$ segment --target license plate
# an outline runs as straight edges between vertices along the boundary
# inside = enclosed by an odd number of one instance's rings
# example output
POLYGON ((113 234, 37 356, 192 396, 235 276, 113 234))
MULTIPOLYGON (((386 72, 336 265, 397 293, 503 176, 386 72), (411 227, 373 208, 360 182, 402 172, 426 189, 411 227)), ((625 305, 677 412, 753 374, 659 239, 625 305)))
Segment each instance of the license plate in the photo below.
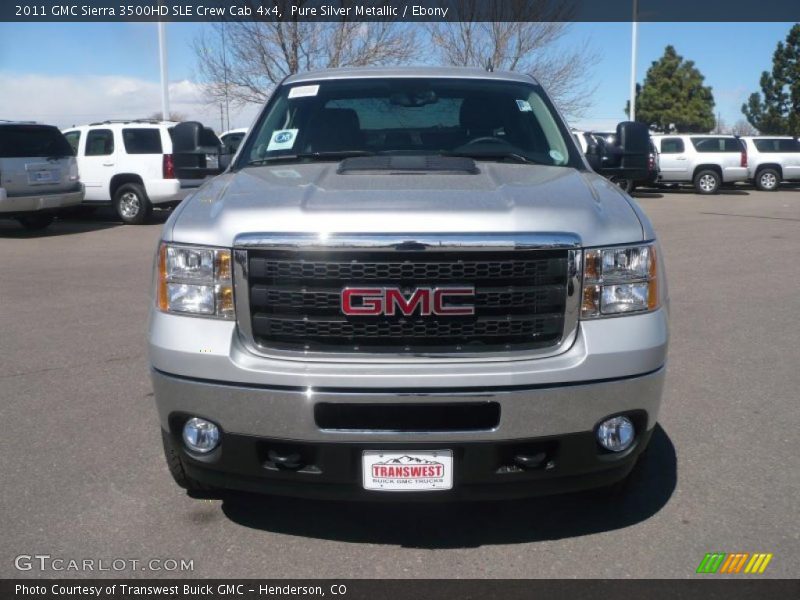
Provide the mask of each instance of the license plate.
POLYGON ((36 171, 31 174, 31 183, 48 183, 53 181, 54 179, 53 173, 50 171, 36 171))
POLYGON ((451 450, 426 451, 385 451, 369 450, 363 452, 362 467, 364 488, 369 490, 398 492, 407 491, 431 491, 448 490, 453 487, 453 458, 451 450))

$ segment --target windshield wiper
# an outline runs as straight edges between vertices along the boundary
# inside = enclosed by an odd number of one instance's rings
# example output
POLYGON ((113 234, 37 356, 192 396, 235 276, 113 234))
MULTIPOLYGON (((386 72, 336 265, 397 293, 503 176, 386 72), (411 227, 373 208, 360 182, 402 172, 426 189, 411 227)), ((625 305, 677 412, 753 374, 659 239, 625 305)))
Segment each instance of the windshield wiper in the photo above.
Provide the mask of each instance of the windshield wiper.
POLYGON ((442 156, 448 156, 472 158, 478 160, 484 159, 489 160, 502 160, 507 159, 522 163, 531 164, 543 164, 518 153, 512 152, 443 152, 442 156))
POLYGON ((268 164, 272 162, 298 160, 306 159, 313 160, 337 160, 351 157, 366 156, 372 156, 376 154, 370 151, 352 150, 343 150, 341 151, 309 152, 274 156, 257 159, 249 162, 244 166, 254 166, 268 164))

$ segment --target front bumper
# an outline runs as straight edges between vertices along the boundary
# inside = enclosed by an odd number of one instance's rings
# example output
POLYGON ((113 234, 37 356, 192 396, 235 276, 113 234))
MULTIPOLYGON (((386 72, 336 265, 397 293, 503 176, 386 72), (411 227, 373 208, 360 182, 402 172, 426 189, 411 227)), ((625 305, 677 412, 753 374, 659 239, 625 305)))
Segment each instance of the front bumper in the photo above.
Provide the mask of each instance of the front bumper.
POLYGON ((21 196, 7 196, 5 189, 0 188, 0 214, 22 214, 34 212, 56 210, 80 204, 84 197, 84 190, 82 184, 79 184, 76 190, 69 192, 63 192, 47 193, 39 195, 21 196))
POLYGON ((401 493, 401 499, 462 499, 507 498, 572 491, 609 484, 625 477, 648 441, 657 419, 664 376, 663 366, 652 373, 619 379, 537 387, 470 390, 396 392, 277 389, 235 385, 177 377, 153 370, 155 395, 162 427, 180 448, 181 427, 189 416, 200 416, 218 423, 223 433, 221 446, 206 457, 180 450, 190 477, 217 487, 299 496, 363 499, 396 499, 398 495, 362 490, 360 457, 363 450, 426 450, 451 449, 454 453, 454 488, 445 492, 401 493), (411 431, 340 429, 327 429, 318 422, 317 405, 430 405, 452 403, 496 403, 499 407, 499 420, 493 428, 473 430, 411 431), (595 442, 594 427, 610 414, 628 414, 636 425, 637 439, 632 447, 619 454, 607 453, 595 442), (297 470, 279 469, 269 458, 269 451, 302 456, 302 467, 297 470), (514 468, 514 457, 519 454, 534 455, 543 453, 547 456, 533 469, 514 468))

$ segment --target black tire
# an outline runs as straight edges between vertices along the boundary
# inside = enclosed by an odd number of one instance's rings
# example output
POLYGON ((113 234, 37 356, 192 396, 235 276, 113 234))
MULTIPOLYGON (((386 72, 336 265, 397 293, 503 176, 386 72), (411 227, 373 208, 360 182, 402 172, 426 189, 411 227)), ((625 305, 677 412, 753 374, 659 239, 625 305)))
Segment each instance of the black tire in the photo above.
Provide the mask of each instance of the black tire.
POLYGON ((55 215, 45 213, 43 214, 31 214, 18 217, 17 220, 24 228, 30 231, 39 231, 47 228, 55 221, 55 215))
POLYGON ((697 194, 706 195, 718 194, 722 183, 721 175, 716 171, 709 169, 705 169, 696 173, 693 182, 697 194))
POLYGON ((758 171, 754 182, 757 189, 761 191, 767 191, 769 192, 778 190, 781 178, 777 170, 773 168, 765 168, 758 171))
POLYGON ((152 211, 152 205, 142 185, 133 183, 128 183, 120 186, 114 194, 113 205, 116 212, 119 217, 124 223, 138 225, 146 223, 149 218, 152 211))
POLYGON ((169 434, 162 430, 162 440, 165 457, 168 469, 173 479, 178 486, 190 492, 200 493, 213 491, 212 487, 203 484, 195 480, 188 476, 185 470, 183 462, 174 441, 169 434))
POLYGON ((631 193, 635 187, 634 181, 630 179, 620 177, 612 176, 609 180, 616 185, 622 189, 625 193, 631 193))

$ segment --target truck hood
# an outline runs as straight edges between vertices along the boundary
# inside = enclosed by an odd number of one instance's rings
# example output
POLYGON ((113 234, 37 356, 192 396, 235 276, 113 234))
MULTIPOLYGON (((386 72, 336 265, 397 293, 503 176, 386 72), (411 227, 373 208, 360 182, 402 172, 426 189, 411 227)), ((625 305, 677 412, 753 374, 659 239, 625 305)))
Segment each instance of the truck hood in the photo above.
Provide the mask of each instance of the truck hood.
POLYGON ((164 240, 232 247, 236 235, 247 233, 454 233, 570 232, 578 235, 584 246, 607 245, 640 241, 647 236, 649 224, 635 205, 617 187, 598 175, 570 168, 485 162, 478 163, 478 173, 449 173, 433 172, 401 174, 388 171, 337 173, 338 163, 316 163, 252 167, 217 177, 184 201, 165 225, 164 240))

